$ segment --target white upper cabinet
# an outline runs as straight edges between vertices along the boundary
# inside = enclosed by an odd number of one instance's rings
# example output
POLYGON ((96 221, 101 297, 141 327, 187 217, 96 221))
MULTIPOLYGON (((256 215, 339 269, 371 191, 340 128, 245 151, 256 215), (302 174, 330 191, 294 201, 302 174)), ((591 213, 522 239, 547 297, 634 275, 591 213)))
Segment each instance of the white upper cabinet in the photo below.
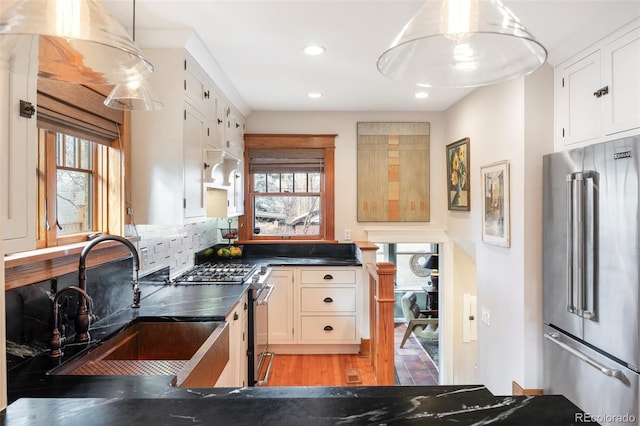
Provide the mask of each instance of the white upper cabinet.
POLYGON ((557 120, 560 127, 559 131, 561 140, 564 145, 569 145, 598 138, 601 134, 601 101, 593 95, 594 88, 599 88, 601 83, 601 74, 600 51, 596 51, 577 61, 566 65, 556 74, 556 82, 557 120))
POLYGON ((602 49, 602 59, 608 65, 603 70, 603 81, 609 88, 609 93, 602 97, 604 111, 603 122, 605 134, 610 135, 622 132, 627 130, 640 128, 640 26, 618 37, 602 49))
POLYGON ((133 216, 136 223, 159 224, 182 224, 192 222, 205 217, 204 182, 205 171, 204 148, 208 128, 206 119, 207 105, 206 91, 211 89, 204 73, 184 49, 175 48, 145 49, 145 55, 153 64, 156 70, 149 80, 164 106, 161 110, 150 112, 132 112, 132 196, 133 216))
POLYGON ((0 68, 0 133, 2 185, 0 205, 2 213, 2 249, 5 254, 36 249, 36 175, 35 171, 36 161, 37 131, 36 115, 30 117, 21 115, 21 101, 29 102, 35 108, 37 84, 36 76, 37 70, 37 49, 25 47, 24 52, 31 52, 36 60, 31 60, 27 54, 17 59, 13 65, 21 68, 16 74, 0 68))
POLYGON ((556 67, 555 74, 556 119, 555 146, 557 151, 640 133, 640 73, 640 20, 635 20, 584 52, 569 59, 556 67))

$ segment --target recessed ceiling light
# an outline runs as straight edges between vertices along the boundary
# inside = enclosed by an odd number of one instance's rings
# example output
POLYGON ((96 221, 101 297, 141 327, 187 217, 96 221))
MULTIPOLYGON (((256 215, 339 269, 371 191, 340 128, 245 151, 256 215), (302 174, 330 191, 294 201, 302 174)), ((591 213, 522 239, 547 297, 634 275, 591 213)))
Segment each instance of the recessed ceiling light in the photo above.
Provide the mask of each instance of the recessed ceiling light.
POLYGON ((426 92, 417 92, 414 96, 419 99, 427 98, 430 95, 426 92))
POLYGON ((312 45, 305 47, 303 50, 304 53, 311 56, 315 56, 320 55, 325 52, 326 49, 322 46, 318 45, 312 45))
POLYGON ((322 93, 316 92, 310 92, 309 94, 308 92, 308 97, 313 98, 319 98, 323 96, 322 93))
POLYGON ((426 88, 430 88, 432 87, 431 84, 427 83, 417 83, 416 85, 420 87, 426 88))

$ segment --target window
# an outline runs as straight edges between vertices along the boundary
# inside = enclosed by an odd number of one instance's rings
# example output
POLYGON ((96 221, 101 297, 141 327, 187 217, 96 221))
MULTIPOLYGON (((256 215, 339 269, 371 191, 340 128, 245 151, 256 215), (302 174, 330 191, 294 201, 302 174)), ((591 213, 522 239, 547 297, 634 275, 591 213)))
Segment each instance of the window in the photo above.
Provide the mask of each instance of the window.
POLYGON ((124 128, 124 112, 106 107, 102 104, 110 88, 99 86, 91 87, 80 85, 72 85, 45 79, 39 79, 37 103, 38 149, 37 180, 38 184, 37 215, 37 248, 51 247, 87 240, 87 235, 94 232, 122 235, 124 220, 124 162, 127 157, 120 134, 124 128))
POLYGON ((264 236, 289 236, 293 235, 312 236, 319 237, 322 219, 321 214, 321 182, 322 174, 318 172, 297 173, 293 172, 284 172, 280 173, 256 173, 252 174, 254 186, 253 199, 254 233, 264 236))
POLYGON ((57 132, 39 130, 38 165, 38 176, 40 215, 38 247, 47 247, 86 239, 86 233, 99 231, 98 214, 102 207, 98 199, 101 171, 98 159, 102 157, 107 148, 87 140, 57 132))
POLYGON ((333 166, 334 136, 292 135, 245 135, 245 162, 249 178, 246 197, 248 207, 245 210, 245 225, 241 239, 252 240, 333 240, 334 236, 333 201, 334 197, 333 178, 333 166))
POLYGON ((380 247, 376 254, 377 261, 384 261, 393 263, 396 267, 396 291, 401 292, 420 289, 431 281, 431 277, 432 270, 425 268, 425 264, 431 255, 438 252, 438 248, 437 244, 427 243, 390 243, 388 244, 376 244, 380 247))

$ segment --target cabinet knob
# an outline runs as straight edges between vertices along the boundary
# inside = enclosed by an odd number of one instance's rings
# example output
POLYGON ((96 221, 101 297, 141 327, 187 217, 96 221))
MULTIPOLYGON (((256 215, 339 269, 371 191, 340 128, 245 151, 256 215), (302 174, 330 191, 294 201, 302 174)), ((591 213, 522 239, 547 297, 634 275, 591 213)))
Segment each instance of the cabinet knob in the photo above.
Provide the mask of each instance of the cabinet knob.
POLYGON ((209 164, 205 162, 204 164, 204 168, 205 170, 211 166, 209 164))
POLYGON ((333 279, 333 276, 331 274, 328 274, 324 275, 323 279, 325 280, 329 280, 333 279))
POLYGON ((217 121, 218 125, 219 124, 223 123, 223 120, 218 118, 217 121))
POLYGON ((325 297, 323 301, 323 302, 328 303, 332 303, 333 301, 334 300, 330 297, 325 297))
POLYGON ((209 99, 210 97, 210 91, 208 90, 204 92, 204 97, 205 99, 209 99))
POLYGON ((239 319, 239 316, 237 312, 234 312, 234 316, 233 317, 234 321, 239 319))
POLYGON ((329 325, 328 325, 324 327, 324 331, 333 331, 333 327, 329 325))
POLYGON ((239 128, 240 126, 237 122, 235 125, 236 128, 239 128))

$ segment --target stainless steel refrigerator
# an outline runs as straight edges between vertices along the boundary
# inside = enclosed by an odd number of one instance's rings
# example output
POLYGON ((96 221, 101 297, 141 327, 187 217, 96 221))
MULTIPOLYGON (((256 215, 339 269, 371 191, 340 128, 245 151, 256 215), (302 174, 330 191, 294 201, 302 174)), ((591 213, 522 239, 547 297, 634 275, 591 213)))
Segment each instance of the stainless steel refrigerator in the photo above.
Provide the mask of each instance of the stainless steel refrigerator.
POLYGON ((543 211, 543 256, 544 390, 546 394, 563 394, 601 424, 638 424, 640 348, 639 344, 640 246, 640 137, 630 137, 544 156, 543 211))

